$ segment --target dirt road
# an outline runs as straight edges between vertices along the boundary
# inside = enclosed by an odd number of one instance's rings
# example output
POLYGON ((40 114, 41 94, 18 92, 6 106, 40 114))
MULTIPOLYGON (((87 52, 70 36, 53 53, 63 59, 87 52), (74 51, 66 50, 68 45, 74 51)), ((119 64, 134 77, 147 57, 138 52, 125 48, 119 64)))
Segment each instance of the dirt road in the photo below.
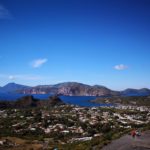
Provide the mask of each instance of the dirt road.
POLYGON ((150 150, 150 131, 146 131, 142 133, 141 136, 133 138, 129 135, 126 135, 122 137, 119 139, 113 141, 102 149, 103 150, 150 150))

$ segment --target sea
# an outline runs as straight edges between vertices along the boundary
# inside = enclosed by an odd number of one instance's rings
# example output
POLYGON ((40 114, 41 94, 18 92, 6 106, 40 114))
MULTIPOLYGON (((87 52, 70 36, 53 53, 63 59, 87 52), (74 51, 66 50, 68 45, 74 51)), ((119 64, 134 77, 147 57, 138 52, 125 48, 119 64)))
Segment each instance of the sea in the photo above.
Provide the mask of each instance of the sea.
MULTIPOLYGON (((90 100, 93 100, 97 98, 96 96, 59 96, 62 101, 67 104, 71 104, 85 107, 95 107, 106 106, 110 107, 108 106, 113 106, 113 104, 104 104, 106 103, 101 104, 91 103, 90 100)), ((14 101, 22 97, 27 95, 24 94, 20 94, 4 93, 0 93, 0 100, 10 101, 14 101)), ((36 98, 44 100, 53 95, 47 94, 34 94, 32 95, 35 99, 36 98)))

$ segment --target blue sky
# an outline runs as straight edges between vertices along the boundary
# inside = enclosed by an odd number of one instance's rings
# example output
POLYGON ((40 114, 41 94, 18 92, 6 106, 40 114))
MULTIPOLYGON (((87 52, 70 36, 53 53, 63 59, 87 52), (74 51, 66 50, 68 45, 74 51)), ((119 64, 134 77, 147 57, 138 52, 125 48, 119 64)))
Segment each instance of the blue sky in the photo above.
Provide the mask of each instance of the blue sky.
POLYGON ((150 0, 65 0, 0 0, 0 87, 10 82, 14 82, 27 85, 52 84, 68 81, 75 81, 93 85, 98 84, 103 85, 115 90, 121 90, 127 88, 140 88, 145 87, 150 88, 150 59, 149 61, 150 53, 150 0))

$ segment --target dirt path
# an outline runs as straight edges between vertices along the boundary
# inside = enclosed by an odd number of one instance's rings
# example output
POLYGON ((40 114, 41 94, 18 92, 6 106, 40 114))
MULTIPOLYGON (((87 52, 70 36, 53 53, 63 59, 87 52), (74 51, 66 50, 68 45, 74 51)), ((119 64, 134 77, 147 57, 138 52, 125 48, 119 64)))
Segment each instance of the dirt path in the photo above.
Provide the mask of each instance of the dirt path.
POLYGON ((103 150, 150 150, 150 131, 146 131, 142 133, 140 137, 137 137, 133 138, 129 135, 126 135, 122 137, 119 139, 113 141, 102 149, 103 150))

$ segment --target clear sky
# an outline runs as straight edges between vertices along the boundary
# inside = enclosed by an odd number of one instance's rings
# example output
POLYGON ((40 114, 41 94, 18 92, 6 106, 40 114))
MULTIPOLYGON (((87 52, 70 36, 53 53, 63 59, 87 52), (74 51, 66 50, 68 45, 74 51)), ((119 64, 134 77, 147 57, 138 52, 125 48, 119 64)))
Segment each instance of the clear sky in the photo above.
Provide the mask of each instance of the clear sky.
POLYGON ((121 90, 127 88, 140 88, 145 87, 150 88, 150 0, 0 0, 0 87, 10 82, 14 82, 27 85, 52 84, 60 82, 71 81, 75 81, 93 85, 98 84, 103 85, 115 90, 121 90))

